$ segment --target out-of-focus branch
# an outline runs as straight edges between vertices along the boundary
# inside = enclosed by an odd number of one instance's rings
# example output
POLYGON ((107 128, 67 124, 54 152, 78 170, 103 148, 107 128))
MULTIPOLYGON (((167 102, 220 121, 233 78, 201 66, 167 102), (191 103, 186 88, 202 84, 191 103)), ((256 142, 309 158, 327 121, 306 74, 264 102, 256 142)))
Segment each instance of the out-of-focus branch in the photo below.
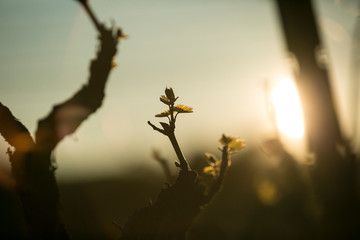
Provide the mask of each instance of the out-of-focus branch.
POLYGON ((335 151, 337 144, 345 144, 341 131, 336 113, 328 72, 325 66, 320 66, 317 56, 319 49, 323 48, 322 41, 317 29, 316 21, 312 6, 312 0, 306 0, 293 2, 285 0, 277 0, 280 18, 286 41, 288 51, 294 55, 299 65, 299 73, 296 80, 303 106, 309 144, 311 151, 318 155, 327 154, 330 150, 335 151))
POLYGON ((66 136, 75 132, 80 125, 86 118, 97 110, 102 104, 105 88, 110 71, 113 66, 113 58, 116 53, 116 48, 118 41, 122 36, 121 30, 117 30, 114 34, 114 29, 107 29, 102 25, 100 38, 101 42, 101 46, 96 59, 91 62, 90 71, 90 76, 88 82, 72 97, 66 101, 58 105, 56 105, 47 117, 39 121, 36 133, 36 139, 37 147, 43 150, 50 151, 66 136))
POLYGON ((113 67, 113 58, 116 52, 116 47, 119 39, 122 35, 120 30, 116 31, 100 26, 101 34, 99 38, 101 42, 101 47, 97 54, 97 58, 91 62, 89 80, 75 95, 63 103, 56 105, 47 117, 39 121, 36 133, 36 141, 35 146, 31 152, 27 155, 23 178, 19 181, 22 186, 21 195, 22 202, 26 219, 30 226, 31 232, 31 236, 35 238, 66 239, 68 238, 67 234, 61 220, 59 212, 59 195, 51 159, 51 152, 64 137, 75 132, 82 122, 99 108, 102 104, 105 88, 111 68, 113 67))
POLYGON ((96 59, 91 62, 90 69, 90 76, 87 83, 69 99, 62 103, 55 106, 46 118, 39 120, 34 142, 25 126, 13 116, 9 109, 0 103, 0 133, 10 145, 14 147, 15 151, 8 151, 14 177, 16 181, 16 186, 22 205, 24 216, 28 226, 30 239, 69 239, 60 215, 59 206, 59 193, 54 173, 55 169, 51 155, 52 152, 58 143, 66 136, 75 132, 82 122, 100 107, 104 98, 105 87, 111 70, 114 66, 113 59, 117 50, 117 45, 120 39, 125 36, 120 29, 108 28, 98 22, 88 5, 86 0, 80 1, 91 16, 99 33, 100 47, 97 53, 96 59))
POLYGON ((54 173, 55 168, 52 165, 51 153, 58 143, 66 136, 75 132, 80 125, 88 116, 96 111, 102 104, 104 97, 104 93, 109 74, 114 65, 113 60, 115 54, 118 41, 123 35, 120 29, 106 28, 101 24, 98 29, 100 33, 99 37, 101 44, 96 59, 91 62, 90 71, 90 76, 88 82, 72 97, 63 103, 56 105, 47 117, 39 121, 34 142, 25 126, 12 115, 9 109, 0 103, 0 133, 10 145, 15 148, 15 152, 9 151, 9 155, 13 171, 25 218, 28 224, 30 237, 34 239, 69 239, 61 219, 59 211, 59 196, 58 189, 54 173))
POLYGON ((0 133, 8 143, 12 146, 18 151, 26 152, 35 144, 27 128, 17 119, 13 115, 9 109, 0 102, 0 133))
POLYGON ((222 151, 222 157, 220 165, 220 171, 219 175, 212 184, 207 195, 206 194, 206 199, 204 203, 205 204, 209 203, 214 197, 217 193, 219 193, 222 187, 225 175, 226 172, 229 166, 230 158, 229 150, 228 146, 223 146, 222 151))
POLYGON ((84 8, 85 10, 88 14, 91 20, 94 24, 96 28, 100 33, 101 31, 101 25, 95 15, 94 12, 93 12, 88 4, 88 1, 86 0, 77 0, 84 8))
POLYGON ((17 119, 15 117, 7 107, 0 103, 0 133, 4 138, 15 150, 14 152, 8 151, 10 157, 10 161, 12 166, 12 173, 15 179, 19 179, 22 174, 24 166, 24 156, 33 148, 35 144, 27 128, 17 119))
POLYGON ((324 210, 324 214, 319 224, 319 237, 326 239, 333 238, 349 239, 360 236, 358 228, 360 221, 359 214, 358 177, 356 156, 352 153, 349 143, 345 139, 341 130, 336 111, 330 79, 325 65, 319 64, 318 51, 323 47, 316 21, 316 17, 313 7, 313 1, 309 0, 298 1, 276 0, 288 51, 292 53, 296 59, 299 67, 296 82, 298 86, 303 106, 305 122, 310 150, 315 154, 316 162, 311 173, 317 195, 324 210))
POLYGON ((166 179, 169 182, 167 183, 171 183, 172 179, 171 173, 170 170, 167 159, 163 158, 157 150, 153 150, 153 157, 161 166, 164 172, 166 179))

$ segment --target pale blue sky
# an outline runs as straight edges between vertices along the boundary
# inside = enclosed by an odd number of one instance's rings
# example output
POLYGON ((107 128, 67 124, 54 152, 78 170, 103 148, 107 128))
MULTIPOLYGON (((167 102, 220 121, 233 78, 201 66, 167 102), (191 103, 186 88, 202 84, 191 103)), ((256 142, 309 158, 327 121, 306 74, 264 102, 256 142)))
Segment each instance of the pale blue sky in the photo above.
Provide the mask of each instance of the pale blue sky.
MULTIPOLYGON (((166 138, 154 131, 146 124, 147 120, 158 123, 153 115, 165 109, 158 99, 166 86, 171 86, 180 97, 179 102, 194 107, 194 113, 179 117, 177 132, 180 144, 187 155, 194 150, 216 152, 217 140, 223 132, 245 138, 249 144, 256 144, 260 138, 271 133, 265 109, 263 86, 264 78, 275 82, 282 77, 291 76, 287 65, 286 54, 274 2, 270 0, 151 0, 89 1, 99 18, 109 24, 112 19, 130 36, 120 44, 116 59, 118 66, 111 74, 103 107, 86 121, 75 135, 62 142, 55 152, 59 166, 58 175, 60 179, 94 177, 106 174, 119 174, 130 167, 141 165, 157 171, 159 167, 150 159, 151 148, 158 148, 173 161, 175 157, 166 138)), ((37 120, 47 115, 53 105, 67 99, 87 80, 89 61, 94 57, 97 44, 95 30, 86 15, 75 1, 35 0, 0 0, 0 100, 34 133, 37 120)), ((325 41, 328 46, 333 67, 332 74, 335 86, 346 85, 348 81, 339 80, 348 78, 351 38, 355 17, 349 6, 357 1, 339 1, 323 0, 317 1, 320 23, 326 31, 325 41)), ((1 141, 0 148, 0 166, 6 165, 7 160, 4 154, 7 145, 1 141)), ((340 105, 346 106, 346 88, 339 93, 340 105)), ((349 111, 342 106, 341 112, 346 115, 349 111)))

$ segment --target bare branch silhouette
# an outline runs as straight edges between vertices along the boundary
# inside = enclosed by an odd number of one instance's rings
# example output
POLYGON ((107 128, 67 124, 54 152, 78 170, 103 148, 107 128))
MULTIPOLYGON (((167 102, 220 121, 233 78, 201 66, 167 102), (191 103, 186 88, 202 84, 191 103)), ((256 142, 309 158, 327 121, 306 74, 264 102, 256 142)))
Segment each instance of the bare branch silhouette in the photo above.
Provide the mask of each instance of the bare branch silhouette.
POLYGON ((325 239, 333 238, 350 239, 360 235, 358 227, 360 220, 359 216, 358 173, 357 167, 358 161, 356 156, 352 151, 349 143, 344 137, 334 103, 333 90, 327 68, 319 65, 316 55, 317 50, 323 48, 322 40, 317 27, 316 16, 313 10, 313 4, 311 0, 291 2, 284 0, 277 0, 279 12, 288 51, 294 54, 299 65, 298 73, 296 80, 304 108, 304 117, 307 128, 307 136, 311 152, 316 156, 316 162, 311 173, 312 180, 324 211, 322 218, 319 223, 318 230, 321 236, 325 239))
POLYGON ((158 162, 163 170, 165 177, 168 183, 171 183, 173 179, 172 178, 171 172, 168 164, 168 160, 166 158, 162 157, 159 151, 154 149, 152 152, 152 155, 155 161, 156 160, 158 162))
POLYGON ((56 105, 47 117, 39 121, 36 136, 36 140, 37 146, 44 148, 50 151, 66 136, 73 133, 88 116, 96 111, 102 104, 106 84, 110 71, 113 66, 113 58, 116 53, 116 46, 118 42, 118 39, 122 37, 122 33, 121 30, 114 31, 113 29, 106 29, 102 24, 100 37, 101 45, 100 50, 97 55, 97 59, 93 60, 90 67, 90 76, 88 82, 72 97, 63 103, 56 105))
POLYGON ((117 50, 116 48, 120 38, 124 36, 120 29, 108 28, 99 24, 97 29, 99 32, 100 47, 96 57, 91 63, 90 68, 90 76, 87 83, 69 99, 62 103, 55 106, 46 118, 39 120, 34 142, 25 126, 13 116, 8 108, 0 103, 0 132, 9 144, 15 148, 14 152, 8 151, 12 167, 13 174, 16 181, 17 189, 22 206, 25 219, 28 225, 29 235, 31 239, 69 239, 68 235, 63 224, 60 216, 59 197, 58 187, 56 183, 54 161, 51 156, 52 152, 58 143, 66 136, 75 132, 83 121, 100 107, 104 98, 104 93, 109 74, 114 65, 113 60, 117 50))
POLYGON ((9 109, 1 103, 0 104, 0 122, 1 120, 0 129, 0 133, 9 144, 19 151, 23 151, 28 147, 34 144, 34 142, 28 130, 19 120, 15 118, 9 109), (29 145, 24 146, 25 143, 29 145), (20 137, 21 135, 21 139, 17 139, 20 137))
POLYGON ((12 173, 15 179, 19 179, 23 171, 24 157, 29 151, 33 148, 35 144, 28 130, 11 112, 7 107, 0 103, 0 133, 9 144, 16 150, 13 153, 9 148, 8 152, 10 160, 12 167, 12 173))

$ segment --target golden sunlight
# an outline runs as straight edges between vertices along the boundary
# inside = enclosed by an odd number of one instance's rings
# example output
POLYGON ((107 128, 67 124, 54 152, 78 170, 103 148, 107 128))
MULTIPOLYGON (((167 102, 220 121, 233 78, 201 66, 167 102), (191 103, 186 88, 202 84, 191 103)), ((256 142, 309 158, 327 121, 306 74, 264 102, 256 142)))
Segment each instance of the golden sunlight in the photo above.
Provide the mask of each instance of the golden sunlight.
POLYGON ((273 90, 271 97, 271 101, 274 107, 276 119, 276 123, 279 130, 283 133, 291 137, 298 138, 303 137, 304 133, 304 124, 302 110, 300 101, 297 90, 292 80, 288 78, 285 78, 278 83, 273 90))

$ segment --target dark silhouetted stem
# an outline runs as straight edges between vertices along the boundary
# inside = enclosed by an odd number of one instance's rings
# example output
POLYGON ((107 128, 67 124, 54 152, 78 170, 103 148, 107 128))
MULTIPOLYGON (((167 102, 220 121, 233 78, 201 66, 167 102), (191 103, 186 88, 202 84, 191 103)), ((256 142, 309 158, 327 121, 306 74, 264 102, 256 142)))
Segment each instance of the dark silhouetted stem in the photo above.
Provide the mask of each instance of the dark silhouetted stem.
POLYGON ((226 172, 227 168, 229 165, 229 160, 230 162, 229 155, 229 150, 228 146, 224 146, 222 150, 222 159, 220 169, 219 179, 221 179, 221 183, 222 182, 226 172))
MULTIPOLYGON (((169 138, 172 145, 175 151, 180 163, 180 166, 181 170, 186 171, 190 171, 191 169, 184 156, 181 150, 174 133, 175 129, 175 126, 174 121, 170 121, 170 125, 166 123, 161 122, 160 124, 162 125, 163 129, 161 129, 152 124, 149 120, 148 123, 154 130, 159 132, 165 135, 169 138)), ((171 119, 174 119, 172 115, 171 119)))
POLYGON ((180 166, 181 170, 185 171, 189 171, 190 169, 190 167, 187 162, 180 148, 176 138, 174 132, 171 133, 167 135, 169 138, 173 147, 180 162, 180 166))
POLYGON ((228 146, 224 146, 222 149, 222 158, 219 175, 212 185, 206 197, 206 203, 210 202, 218 192, 220 192, 225 175, 228 168, 230 159, 229 155, 229 151, 228 146))

